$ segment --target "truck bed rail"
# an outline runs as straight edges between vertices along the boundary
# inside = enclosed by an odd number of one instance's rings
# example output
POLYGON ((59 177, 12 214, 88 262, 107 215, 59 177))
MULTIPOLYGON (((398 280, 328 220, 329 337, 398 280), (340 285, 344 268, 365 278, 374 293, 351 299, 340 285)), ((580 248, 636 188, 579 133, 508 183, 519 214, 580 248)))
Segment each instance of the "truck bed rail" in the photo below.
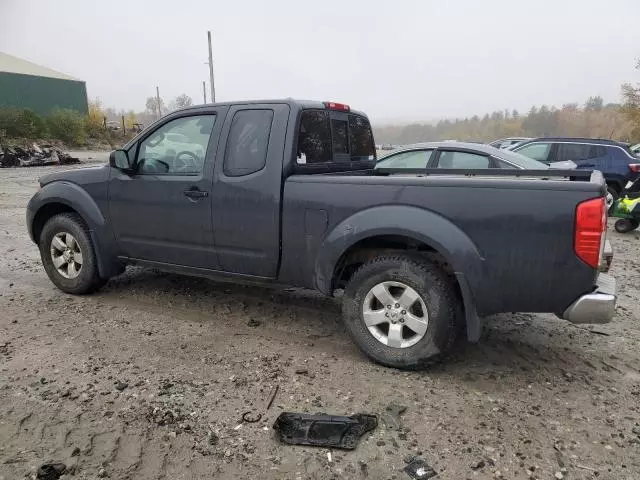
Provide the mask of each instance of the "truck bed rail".
POLYGON ((518 177, 548 178, 553 177, 565 177, 573 179, 591 179, 594 171, 590 170, 562 170, 558 169, 538 170, 496 169, 453 169, 431 168, 382 168, 373 170, 371 175, 380 175, 411 174, 428 176, 429 175, 461 175, 465 176, 518 177))

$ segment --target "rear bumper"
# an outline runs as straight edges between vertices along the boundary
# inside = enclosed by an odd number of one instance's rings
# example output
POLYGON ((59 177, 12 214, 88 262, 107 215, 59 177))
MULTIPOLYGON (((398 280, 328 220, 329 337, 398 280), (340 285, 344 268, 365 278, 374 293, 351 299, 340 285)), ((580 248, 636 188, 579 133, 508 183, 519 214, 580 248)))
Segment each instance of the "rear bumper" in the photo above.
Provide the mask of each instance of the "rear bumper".
POLYGON ((616 282, 613 276, 603 273, 599 273, 596 282, 596 286, 593 292, 583 295, 573 302, 565 311, 561 317, 573 323, 579 324, 583 323, 590 324, 594 324, 609 323, 612 319, 615 311, 616 297, 616 282))

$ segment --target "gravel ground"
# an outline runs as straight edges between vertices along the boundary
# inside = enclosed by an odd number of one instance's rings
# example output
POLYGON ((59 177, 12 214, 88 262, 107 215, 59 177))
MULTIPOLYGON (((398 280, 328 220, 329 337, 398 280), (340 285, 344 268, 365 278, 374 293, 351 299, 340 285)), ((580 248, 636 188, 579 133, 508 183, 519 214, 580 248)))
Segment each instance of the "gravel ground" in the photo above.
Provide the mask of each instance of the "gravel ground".
POLYGON ((616 252, 612 272, 617 277, 620 296, 614 323, 595 327, 576 327, 547 314, 507 314, 487 319, 480 344, 463 346, 447 363, 423 372, 400 372, 375 365, 359 353, 342 328, 338 302, 301 291, 238 286, 132 268, 106 285, 98 294, 81 297, 68 296, 55 289, 44 274, 36 247, 28 239, 24 217, 25 204, 36 189, 36 177, 59 167, 0 170, 0 387, 0 479, 35 478, 38 466, 48 461, 64 462, 70 472, 62 478, 160 479, 231 478, 291 479, 410 479, 403 470, 412 456, 420 456, 444 479, 640 479, 640 369, 639 292, 640 240, 637 235, 609 233, 616 252), (385 414, 390 403, 407 406, 397 430, 389 419, 362 439, 353 452, 281 445, 270 426, 281 411, 385 414), (263 414, 258 423, 240 423, 244 411, 263 414), (267 398, 276 386, 280 386, 271 409, 266 410, 267 398))

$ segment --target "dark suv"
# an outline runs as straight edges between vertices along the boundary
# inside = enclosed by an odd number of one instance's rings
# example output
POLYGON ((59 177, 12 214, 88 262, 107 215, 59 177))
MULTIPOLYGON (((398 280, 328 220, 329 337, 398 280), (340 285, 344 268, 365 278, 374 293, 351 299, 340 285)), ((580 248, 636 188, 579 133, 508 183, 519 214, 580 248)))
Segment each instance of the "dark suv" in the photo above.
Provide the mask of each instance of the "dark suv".
POLYGON ((634 155, 631 151, 628 144, 606 139, 548 137, 532 139, 513 146, 510 150, 548 164, 554 162, 573 161, 579 169, 598 170, 602 172, 605 178, 609 192, 615 200, 630 181, 634 180, 640 173, 640 158, 634 155))

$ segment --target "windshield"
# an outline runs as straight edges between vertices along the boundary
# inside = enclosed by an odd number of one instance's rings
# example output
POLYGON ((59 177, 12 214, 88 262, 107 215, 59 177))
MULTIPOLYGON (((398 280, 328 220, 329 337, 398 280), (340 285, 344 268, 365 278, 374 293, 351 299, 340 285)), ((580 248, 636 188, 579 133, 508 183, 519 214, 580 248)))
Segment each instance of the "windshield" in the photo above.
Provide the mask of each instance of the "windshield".
POLYGON ((550 168, 547 164, 515 152, 508 150, 503 149, 494 155, 495 157, 501 158, 509 162, 519 166, 525 169, 538 170, 545 170, 550 168))

